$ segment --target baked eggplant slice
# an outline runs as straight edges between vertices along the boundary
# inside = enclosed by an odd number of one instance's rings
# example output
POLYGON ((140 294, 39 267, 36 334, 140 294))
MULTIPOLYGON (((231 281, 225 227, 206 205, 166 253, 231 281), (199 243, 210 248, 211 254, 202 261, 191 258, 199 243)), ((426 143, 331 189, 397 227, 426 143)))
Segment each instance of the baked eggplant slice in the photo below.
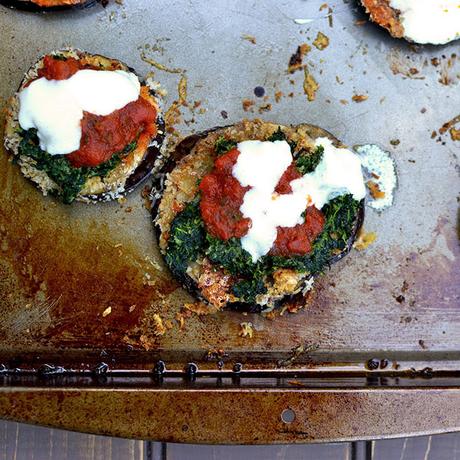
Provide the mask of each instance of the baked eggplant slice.
POLYGON ((394 38, 404 38, 411 42, 422 44, 430 44, 441 45, 460 38, 460 12, 458 0, 433 0, 429 1, 413 0, 361 0, 362 4, 370 16, 371 20, 387 30, 394 38))
POLYGON ((93 6, 101 0, 0 0, 0 4, 12 8, 35 12, 41 12, 65 10, 71 8, 75 8, 84 9, 93 6))
POLYGON ((71 49, 51 53, 42 57, 29 69, 16 94, 12 97, 7 111, 5 131, 5 147, 14 157, 24 175, 35 183, 44 194, 55 194, 65 203, 76 201, 108 201, 131 191, 148 176, 161 159, 161 148, 164 136, 164 124, 155 90, 140 80, 128 66, 118 60, 71 49), (53 108, 42 111, 46 105, 53 108))
MULTIPOLYGON (((214 307, 256 312, 267 311, 294 297, 299 297, 310 288, 313 278, 349 252, 363 221, 365 189, 359 159, 327 131, 312 125, 284 126, 259 120, 245 120, 235 125, 214 129, 189 136, 177 145, 156 177, 152 193, 153 205, 152 214, 160 249, 170 270, 186 289, 214 307), (301 186, 309 181, 314 188, 324 178, 326 186, 331 157, 337 154, 354 158, 355 195, 342 188, 332 191, 323 207, 315 198, 320 210, 313 206, 301 186), (280 224, 292 210, 297 221, 285 227, 280 224), (297 211, 293 211, 295 196, 301 200, 297 205, 297 211), (241 173, 253 181, 248 187, 241 173), (256 156, 252 148, 261 149, 261 157, 256 156), (274 209, 270 200, 283 204, 274 209), (262 246, 257 245, 268 235, 262 246), (268 227, 273 233, 264 233, 268 227), (270 179, 272 185, 265 189, 270 179)), ((340 176, 343 164, 333 173, 340 176)))

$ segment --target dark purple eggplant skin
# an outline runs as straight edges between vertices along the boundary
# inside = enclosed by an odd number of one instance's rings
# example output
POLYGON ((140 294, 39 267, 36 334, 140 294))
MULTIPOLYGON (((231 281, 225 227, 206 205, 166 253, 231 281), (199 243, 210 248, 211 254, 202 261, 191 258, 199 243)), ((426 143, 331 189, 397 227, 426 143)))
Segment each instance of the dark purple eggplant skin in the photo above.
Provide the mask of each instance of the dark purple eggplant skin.
POLYGON ((73 9, 85 9, 93 6, 102 1, 100 0, 82 0, 79 4, 71 5, 59 5, 47 7, 43 7, 36 4, 29 0, 0 0, 0 4, 6 7, 14 9, 23 10, 31 12, 52 12, 68 10, 73 9))
MULTIPOLYGON (((155 177, 151 193, 152 205, 151 212, 156 236, 158 244, 161 233, 161 230, 156 223, 156 218, 161 200, 166 177, 175 167, 178 162, 190 152, 198 141, 204 138, 209 134, 215 131, 229 127, 229 125, 212 128, 202 132, 191 135, 182 140, 174 149, 161 169, 155 177)), ((348 241, 346 246, 340 253, 333 256, 329 261, 328 268, 334 263, 337 262, 350 252, 364 221, 365 209, 365 201, 361 200, 360 204, 353 227, 352 234, 348 241)), ((260 313, 265 309, 261 305, 242 302, 227 303, 226 309, 243 312, 254 313, 260 313)), ((181 282, 184 288, 197 298, 205 302, 206 300, 201 294, 196 282, 189 276, 185 274, 181 282)), ((275 303, 275 309, 285 304, 300 305, 304 304, 302 291, 298 293, 284 297, 275 303)), ((312 132, 320 132, 322 136, 328 137, 339 146, 340 143, 334 136, 322 128, 312 125, 308 125, 312 132)), ((305 282, 310 280, 313 276, 305 279, 305 282)))

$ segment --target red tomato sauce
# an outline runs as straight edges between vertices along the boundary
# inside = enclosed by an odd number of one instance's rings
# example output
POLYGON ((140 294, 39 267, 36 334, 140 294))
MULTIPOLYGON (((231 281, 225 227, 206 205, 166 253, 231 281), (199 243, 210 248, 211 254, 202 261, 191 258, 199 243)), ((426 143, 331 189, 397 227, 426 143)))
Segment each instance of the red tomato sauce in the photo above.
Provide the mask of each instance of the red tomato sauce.
POLYGON ((69 78, 73 75, 79 70, 86 68, 92 68, 80 60, 71 57, 64 59, 58 59, 53 56, 48 55, 44 57, 43 63, 43 67, 38 70, 38 77, 43 77, 49 80, 64 80, 69 78))
POLYGON ((325 218, 322 212, 314 206, 308 206, 305 211, 305 222, 292 227, 278 227, 276 240, 270 252, 270 255, 285 256, 308 254, 312 249, 312 243, 321 232, 325 222, 325 218))
POLYGON ((83 3, 83 0, 32 0, 32 2, 42 7, 64 6, 75 5, 77 5, 83 3))
MULTIPOLYGON (((248 232, 251 224, 251 219, 243 217, 239 209, 243 201, 245 192, 251 187, 243 187, 232 174, 232 169, 236 162, 240 152, 235 148, 215 160, 213 171, 203 178, 200 185, 201 197, 200 205, 201 215, 208 232, 214 236, 224 240, 234 237, 241 238, 248 232)), ((313 206, 308 206, 305 211, 305 222, 292 227, 278 227, 276 240, 269 255, 290 256, 308 254, 312 249, 312 243, 321 232, 324 226, 325 220, 323 213, 313 206)), ((293 162, 286 170, 277 185, 275 191, 280 194, 292 193, 290 182, 302 176, 293 162)))
MULTIPOLYGON (((110 159, 114 153, 122 151, 128 144, 137 139, 139 135, 152 136, 157 132, 155 122, 157 113, 155 109, 147 100, 140 96, 137 100, 130 103, 106 116, 100 116, 85 112, 81 122, 82 134, 79 149, 66 155, 73 167, 94 167, 110 159)), ((44 67, 39 70, 39 77, 56 80, 68 79, 79 70, 95 68, 83 61, 68 57, 66 60, 56 59, 52 56, 45 56, 44 61, 44 67)))
POLYGON ((232 169, 237 160, 238 156, 240 152, 235 148, 217 158, 215 162, 214 170, 203 178, 200 184, 201 198, 200 204, 201 214, 209 233, 214 236, 223 240, 227 240, 232 237, 243 237, 247 232, 250 225, 250 219, 243 218, 239 209, 243 201, 244 195, 249 188, 241 186, 238 180, 232 176, 232 169))

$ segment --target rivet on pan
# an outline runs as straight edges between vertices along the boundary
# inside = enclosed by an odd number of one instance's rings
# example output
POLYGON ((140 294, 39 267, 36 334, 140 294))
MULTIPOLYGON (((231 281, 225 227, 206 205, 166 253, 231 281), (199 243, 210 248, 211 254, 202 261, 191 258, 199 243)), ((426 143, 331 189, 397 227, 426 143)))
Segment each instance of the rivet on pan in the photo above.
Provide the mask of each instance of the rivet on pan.
POLYGON ((194 380, 196 378, 196 374, 198 371, 198 367, 195 363, 191 362, 186 365, 185 370, 188 379, 194 380))
POLYGON ((296 416, 295 412, 291 409, 289 408, 287 408, 283 410, 281 414, 281 419, 283 422, 284 423, 288 424, 293 422, 295 420, 296 416))
POLYGON ((92 372, 93 372, 94 375, 98 376, 106 374, 109 368, 108 364, 101 362, 94 368, 92 372))
POLYGON ((156 375, 163 375, 166 370, 166 366, 164 362, 165 361, 160 360, 159 361, 158 360, 154 366, 153 371, 153 373, 156 375))
POLYGON ((240 373, 242 371, 243 367, 244 366, 240 363, 235 363, 233 367, 233 372, 236 373, 240 373))
POLYGON ((44 377, 60 375, 65 373, 65 369, 61 366, 57 366, 49 364, 43 364, 38 370, 38 372, 39 376, 44 377))
POLYGON ((433 377, 433 369, 429 367, 426 367, 421 371, 422 377, 427 378, 429 379, 433 377))
POLYGON ((374 358, 367 361, 366 366, 369 370, 374 370, 378 369, 380 365, 380 361, 377 359, 374 358))

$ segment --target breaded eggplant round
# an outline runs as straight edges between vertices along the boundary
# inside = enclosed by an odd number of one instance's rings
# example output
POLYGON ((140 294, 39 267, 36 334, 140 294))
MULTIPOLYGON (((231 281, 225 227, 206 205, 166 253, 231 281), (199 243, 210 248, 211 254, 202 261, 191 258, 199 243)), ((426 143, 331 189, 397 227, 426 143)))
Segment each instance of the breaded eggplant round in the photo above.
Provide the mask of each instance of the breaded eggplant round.
MULTIPOLYGON (((325 170, 326 154, 321 142, 335 154, 346 150, 329 132, 312 125, 284 126, 259 120, 245 120, 235 125, 213 129, 187 137, 175 147, 157 178, 152 191, 153 206, 152 213, 160 250, 170 270, 186 289, 214 307, 256 312, 268 311, 280 305, 288 299, 299 298, 310 288, 314 277, 349 252, 363 221, 364 211, 364 195, 356 199, 350 193, 339 193, 318 209, 311 205, 304 208, 299 224, 288 228, 276 227, 276 238, 269 252, 255 257, 250 248, 250 233, 257 225, 246 216, 243 204, 250 205, 248 190, 255 190, 257 179, 266 169, 268 178, 273 172, 266 161, 248 171, 255 182, 253 187, 244 186, 234 177, 237 165, 244 168, 241 150, 250 158, 253 148, 269 149, 262 153, 272 155, 271 146, 283 152, 285 163, 277 173, 285 169, 273 193, 273 199, 287 199, 286 208, 291 206, 289 201, 295 194, 291 188, 296 179, 309 177, 313 181, 320 177, 319 169, 325 170)), ((253 201, 252 211, 257 213, 258 203, 253 201)), ((364 184, 358 184, 358 188, 364 190, 364 184)), ((362 181, 361 167, 359 162, 359 174, 362 181)), ((275 154, 273 164, 278 161, 275 154)))
POLYGON ((42 12, 66 10, 72 8, 82 9, 92 7, 101 0, 0 0, 0 3, 7 7, 36 12, 42 12))
POLYGON ((404 38, 412 43, 441 45, 460 38, 460 12, 458 0, 360 0, 372 21, 384 28, 395 38, 404 38))
MULTIPOLYGON (((43 193, 56 195, 65 203, 76 201, 107 201, 121 196, 131 191, 150 174, 161 158, 161 148, 164 137, 164 123, 155 90, 139 80, 128 66, 118 60, 73 49, 52 52, 42 57, 29 69, 17 92, 10 100, 6 117, 4 146, 13 156, 24 176, 31 180, 43 193), (97 71, 86 75, 87 79, 70 89, 64 88, 64 102, 67 95, 65 91, 88 93, 86 105, 111 104, 110 98, 118 99, 116 83, 108 82, 115 85, 105 101, 93 102, 96 98, 88 86, 94 77, 116 76, 108 72, 115 72, 135 88, 132 99, 138 98, 103 116, 84 111, 80 122, 80 144, 75 151, 64 154, 49 153, 42 145, 51 136, 59 134, 58 141, 67 142, 64 134, 68 126, 62 126, 62 134, 55 130, 41 133, 39 129, 21 126, 21 105, 21 95, 39 80, 47 79, 42 90, 36 88, 34 98, 41 96, 39 91, 43 91, 43 98, 55 94, 52 85, 68 82, 83 70, 97 71), (103 76, 99 71, 106 71, 103 76)), ((48 117, 56 124, 54 113, 40 113, 40 107, 36 108, 34 123, 39 116, 48 117)), ((57 98, 56 111, 63 110, 57 98)), ((64 106, 64 117, 71 110, 64 106)), ((41 119, 39 126, 47 126, 41 119)))

